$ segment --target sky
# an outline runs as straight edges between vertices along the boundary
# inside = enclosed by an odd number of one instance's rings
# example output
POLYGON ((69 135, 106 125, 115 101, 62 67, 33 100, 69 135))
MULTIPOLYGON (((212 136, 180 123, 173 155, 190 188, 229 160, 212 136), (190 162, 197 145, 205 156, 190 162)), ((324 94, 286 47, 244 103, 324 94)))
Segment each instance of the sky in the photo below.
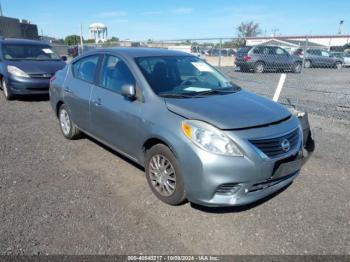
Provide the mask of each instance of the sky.
POLYGON ((94 22, 102 22, 108 26, 109 36, 115 36, 121 39, 142 40, 152 39, 157 40, 166 40, 194 38, 233 37, 237 35, 237 26, 242 22, 253 21, 259 24, 264 35, 272 35, 273 30, 278 29, 277 34, 286 35, 302 35, 337 34, 339 21, 344 20, 344 33, 350 34, 350 0, 291 0, 287 1, 281 0, 167 0, 29 0, 0 0, 5 16, 27 19, 38 25, 40 35, 42 30, 45 35, 61 38, 71 34, 80 34, 80 24, 82 24, 84 37, 88 38, 88 26, 94 22))

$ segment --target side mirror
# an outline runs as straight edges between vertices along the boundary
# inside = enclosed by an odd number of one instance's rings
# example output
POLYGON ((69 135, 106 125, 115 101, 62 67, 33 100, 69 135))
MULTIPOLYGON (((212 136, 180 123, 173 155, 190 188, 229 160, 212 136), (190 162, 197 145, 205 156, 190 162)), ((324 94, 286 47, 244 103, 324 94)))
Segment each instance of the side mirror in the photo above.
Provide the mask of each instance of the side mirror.
POLYGON ((61 58, 65 63, 67 60, 67 56, 61 56, 61 58))
POLYGON ((135 99, 136 95, 136 89, 134 85, 130 84, 126 84, 122 86, 121 91, 121 95, 122 95, 132 100, 135 99))

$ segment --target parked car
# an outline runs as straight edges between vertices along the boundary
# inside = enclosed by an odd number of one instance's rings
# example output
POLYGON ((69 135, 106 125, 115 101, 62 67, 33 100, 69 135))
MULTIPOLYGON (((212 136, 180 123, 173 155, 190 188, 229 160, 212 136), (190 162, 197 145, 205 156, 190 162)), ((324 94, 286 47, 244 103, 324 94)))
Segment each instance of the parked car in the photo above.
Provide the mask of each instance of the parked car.
POLYGON ((303 153, 303 145, 307 146, 312 140, 309 127, 303 128, 300 121, 281 105, 270 100, 244 90, 232 83, 216 69, 197 57, 183 52, 162 49, 125 48, 99 49, 79 57, 52 78, 50 88, 51 105, 59 120, 59 125, 64 136, 68 139, 76 139, 82 131, 144 167, 148 183, 154 194, 165 203, 176 205, 182 203, 186 199, 192 202, 209 206, 226 206, 247 204, 270 195, 291 183, 298 175, 306 157, 303 153))
POLYGON ((54 75, 56 71, 62 69, 66 64, 52 49, 49 45, 43 42, 27 40, 7 39, 2 39, 0 42, 0 83, 6 99, 10 100, 16 95, 41 94, 48 94, 49 86, 49 79, 54 75))
POLYGON ((306 68, 317 67, 324 67, 340 69, 342 68, 343 60, 343 59, 336 56, 333 56, 327 51, 319 49, 311 49, 311 48, 306 50, 306 53, 303 49, 299 49, 295 52, 301 57, 304 57, 305 60, 304 65, 306 68))
POLYGON ((237 53, 235 62, 236 66, 240 68, 241 71, 248 71, 252 70, 256 73, 262 73, 268 70, 286 70, 291 71, 295 73, 300 73, 302 66, 302 59, 297 56, 289 54, 287 51, 280 47, 276 46, 269 46, 260 45, 252 47, 247 46, 239 49, 237 53))
POLYGON ((350 55, 349 53, 341 52, 331 52, 331 56, 337 57, 343 60, 343 66, 350 66, 350 55))
POLYGON ((343 58, 344 62, 343 66, 350 66, 350 53, 344 53, 343 58))

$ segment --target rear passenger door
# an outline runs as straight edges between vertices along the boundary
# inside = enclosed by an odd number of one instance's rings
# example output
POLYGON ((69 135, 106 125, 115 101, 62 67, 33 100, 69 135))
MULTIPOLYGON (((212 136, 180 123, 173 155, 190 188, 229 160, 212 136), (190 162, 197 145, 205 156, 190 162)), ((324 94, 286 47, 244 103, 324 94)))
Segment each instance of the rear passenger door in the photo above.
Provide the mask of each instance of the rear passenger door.
POLYGON ((64 101, 67 106, 70 113, 73 121, 77 126, 83 130, 89 131, 89 109, 90 97, 93 87, 96 76, 97 69, 100 61, 100 55, 92 55, 90 56, 84 57, 75 62, 71 65, 69 75, 66 80, 64 84, 64 101))
POLYGON ((279 47, 276 47, 275 50, 276 55, 276 59, 275 64, 277 69, 287 69, 291 68, 292 62, 292 58, 289 54, 288 52, 283 49, 279 47))
POLYGON ((91 96, 90 114, 91 122, 91 133, 99 139, 130 157, 134 158, 136 152, 138 152, 141 143, 143 129, 142 127, 144 124, 140 116, 144 104, 141 99, 131 100, 120 94, 123 85, 132 85, 136 87, 136 80, 126 63, 120 58, 114 55, 105 55, 101 67, 99 74, 98 86, 94 86, 91 96))

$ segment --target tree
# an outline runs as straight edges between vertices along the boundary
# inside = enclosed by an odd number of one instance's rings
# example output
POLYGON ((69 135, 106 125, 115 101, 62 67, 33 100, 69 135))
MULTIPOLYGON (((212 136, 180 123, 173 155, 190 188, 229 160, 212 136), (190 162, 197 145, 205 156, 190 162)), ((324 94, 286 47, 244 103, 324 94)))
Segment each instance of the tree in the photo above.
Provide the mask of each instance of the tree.
POLYGON ((249 22, 243 22, 237 27, 238 35, 239 37, 244 38, 249 37, 253 37, 257 36, 262 33, 259 27, 259 24, 254 22, 255 21, 251 21, 249 22))
POLYGON ((78 45, 80 42, 80 36, 76 35, 70 35, 66 37, 64 41, 66 45, 78 45))
POLYGON ((111 42, 119 42, 119 38, 118 37, 114 37, 114 36, 110 39, 108 40, 111 42))

